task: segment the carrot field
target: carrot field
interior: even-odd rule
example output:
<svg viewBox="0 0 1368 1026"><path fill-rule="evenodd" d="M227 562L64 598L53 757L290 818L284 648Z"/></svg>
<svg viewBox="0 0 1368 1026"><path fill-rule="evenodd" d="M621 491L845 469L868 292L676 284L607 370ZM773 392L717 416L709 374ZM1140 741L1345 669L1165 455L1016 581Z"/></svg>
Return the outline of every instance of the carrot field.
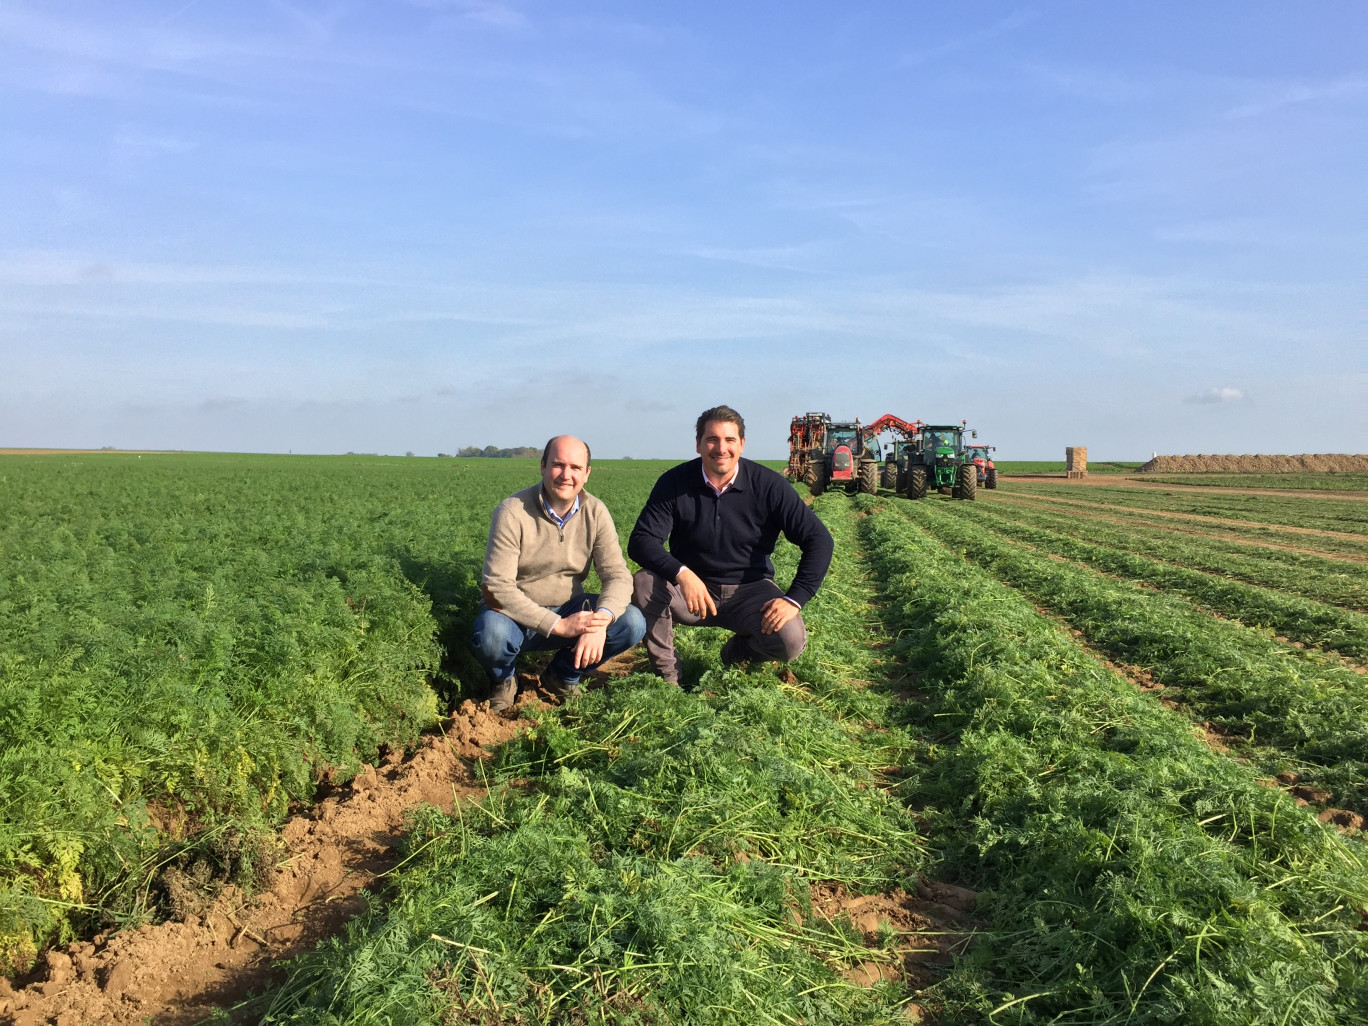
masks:
<svg viewBox="0 0 1368 1026"><path fill-rule="evenodd" d="M563 708L527 712L529 730L491 755L485 797L452 813L416 810L404 864L347 931L290 965L287 980L252 1008L267 1023L945 1023L1339 1023L1368 1021L1368 516L1363 496L1072 485L1043 479L1007 482L973 502L827 493L812 503L837 541L831 574L807 610L810 648L789 667L715 668L722 631L679 632L687 692L635 669ZM481 687L466 648L490 512L500 498L537 479L533 460L99 454L0 458L0 963L22 970L43 947L165 915L158 884L165 869L194 857L249 885L281 822L314 799L317 787L414 740ZM588 487L608 504L624 539L665 461L600 461ZM774 560L786 584L797 552L782 544Z"/></svg>

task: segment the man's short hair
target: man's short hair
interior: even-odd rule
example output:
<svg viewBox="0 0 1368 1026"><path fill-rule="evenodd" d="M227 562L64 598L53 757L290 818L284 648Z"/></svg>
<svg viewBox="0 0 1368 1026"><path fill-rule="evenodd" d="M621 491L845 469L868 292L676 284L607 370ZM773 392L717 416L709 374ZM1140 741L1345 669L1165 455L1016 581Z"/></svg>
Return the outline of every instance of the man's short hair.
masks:
<svg viewBox="0 0 1368 1026"><path fill-rule="evenodd" d="M546 466L549 450L553 443L561 438L574 438L574 436L564 435L559 435L551 437L543 448L540 459L540 464L543 468ZM576 438L575 440L583 444L586 451L586 467L591 466L591 455L588 443Z"/></svg>
<svg viewBox="0 0 1368 1026"><path fill-rule="evenodd" d="M744 441L745 437L745 431L744 420L738 412L726 405L720 405L704 411L699 417L696 423L696 442L701 442L706 424L710 422L733 423L737 426L739 438Z"/></svg>

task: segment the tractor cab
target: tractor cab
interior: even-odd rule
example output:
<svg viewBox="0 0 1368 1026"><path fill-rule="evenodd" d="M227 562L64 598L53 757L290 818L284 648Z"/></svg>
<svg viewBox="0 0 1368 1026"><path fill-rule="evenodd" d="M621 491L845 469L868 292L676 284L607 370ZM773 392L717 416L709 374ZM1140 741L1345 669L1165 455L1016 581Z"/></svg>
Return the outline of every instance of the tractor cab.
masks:
<svg viewBox="0 0 1368 1026"><path fill-rule="evenodd" d="M829 444L834 446L844 445L853 451L858 447L858 429L856 425L845 423L835 423L829 428L828 439Z"/></svg>
<svg viewBox="0 0 1368 1026"><path fill-rule="evenodd" d="M964 454L966 459L975 466L977 479L979 484L991 489L996 488L997 476L995 465L989 454L996 448L986 444L976 443L964 446Z"/></svg>
<svg viewBox="0 0 1368 1026"><path fill-rule="evenodd" d="M923 428L919 436L921 441L920 450L928 456L934 457L937 462L956 463L961 450L963 428L953 424L951 426L928 426Z"/></svg>
<svg viewBox="0 0 1368 1026"><path fill-rule="evenodd" d="M863 448L861 437L862 433L858 422L833 422L828 429L827 444L831 457L828 481L852 482L856 477L857 458Z"/></svg>

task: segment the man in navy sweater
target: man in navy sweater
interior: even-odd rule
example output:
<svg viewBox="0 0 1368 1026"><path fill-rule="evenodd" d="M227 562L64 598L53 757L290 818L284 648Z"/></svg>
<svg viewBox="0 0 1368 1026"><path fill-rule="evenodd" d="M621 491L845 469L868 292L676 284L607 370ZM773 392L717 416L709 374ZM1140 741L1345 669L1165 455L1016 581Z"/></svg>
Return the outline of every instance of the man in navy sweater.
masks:
<svg viewBox="0 0 1368 1026"><path fill-rule="evenodd" d="M804 650L807 636L800 609L817 592L830 563L834 545L827 529L780 474L744 458L744 419L733 409L720 405L704 412L696 422L696 450L701 458L674 467L659 478L629 537L628 553L642 568L633 578L633 603L643 611L647 624L646 647L655 670L668 681L680 683L673 638L674 624L724 627L734 632L721 651L722 666L736 665L752 659L791 661ZM786 592L775 583L771 557L780 531L803 551L794 579Z"/></svg>

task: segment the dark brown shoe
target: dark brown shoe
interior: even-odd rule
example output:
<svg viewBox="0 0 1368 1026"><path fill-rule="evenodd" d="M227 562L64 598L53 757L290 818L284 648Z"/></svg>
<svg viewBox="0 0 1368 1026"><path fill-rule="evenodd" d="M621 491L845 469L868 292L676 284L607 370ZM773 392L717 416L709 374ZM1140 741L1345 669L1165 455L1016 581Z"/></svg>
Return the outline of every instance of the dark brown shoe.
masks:
<svg viewBox="0 0 1368 1026"><path fill-rule="evenodd" d="M540 681L542 689L565 702L578 697L584 692L579 682L566 682L549 667L540 674Z"/></svg>
<svg viewBox="0 0 1368 1026"><path fill-rule="evenodd" d="M511 676L502 683L492 688L488 702L490 711L499 712L506 710L514 704L518 691L516 678Z"/></svg>

